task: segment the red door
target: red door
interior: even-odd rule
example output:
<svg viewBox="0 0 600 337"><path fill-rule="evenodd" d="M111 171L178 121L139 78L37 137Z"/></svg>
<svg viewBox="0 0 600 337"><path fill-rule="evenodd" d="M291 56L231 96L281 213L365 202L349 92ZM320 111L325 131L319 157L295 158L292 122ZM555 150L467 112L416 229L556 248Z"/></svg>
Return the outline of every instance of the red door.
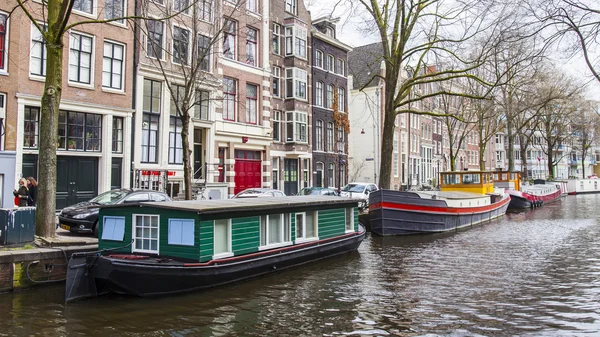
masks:
<svg viewBox="0 0 600 337"><path fill-rule="evenodd" d="M260 156L260 152L255 151L235 150L235 161L234 168L235 176L234 183L235 181L234 195L248 188L262 187L262 164Z"/></svg>

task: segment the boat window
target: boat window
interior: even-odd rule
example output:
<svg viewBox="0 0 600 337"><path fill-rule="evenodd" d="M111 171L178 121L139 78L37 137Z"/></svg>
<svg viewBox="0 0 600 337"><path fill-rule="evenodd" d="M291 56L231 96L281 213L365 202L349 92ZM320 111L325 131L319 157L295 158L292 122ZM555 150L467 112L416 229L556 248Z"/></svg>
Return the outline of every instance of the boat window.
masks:
<svg viewBox="0 0 600 337"><path fill-rule="evenodd" d="M296 240L309 239L317 237L317 212L305 212L301 213L296 213L295 216L296 236Z"/></svg>
<svg viewBox="0 0 600 337"><path fill-rule="evenodd" d="M214 255L216 256L220 255L221 256L225 254L229 256L232 252L231 247L231 220L229 219L214 220Z"/></svg>
<svg viewBox="0 0 600 337"><path fill-rule="evenodd" d="M134 230L133 234L134 238L133 251L153 253L158 253L158 242L159 220L159 215L134 215Z"/></svg>
<svg viewBox="0 0 600 337"><path fill-rule="evenodd" d="M260 235L260 240L261 246L275 245L291 241L290 215L288 214L273 214L261 216Z"/></svg>
<svg viewBox="0 0 600 337"><path fill-rule="evenodd" d="M353 208L346 208L345 211L345 229L347 232L350 231L354 231L354 215Z"/></svg>
<svg viewBox="0 0 600 337"><path fill-rule="evenodd" d="M459 174L444 174L443 177L443 183L446 185L451 185L458 184L460 183L460 179Z"/></svg>
<svg viewBox="0 0 600 337"><path fill-rule="evenodd" d="M194 246L194 219L169 219L168 224L168 244L173 245L179 245Z"/></svg>
<svg viewBox="0 0 600 337"><path fill-rule="evenodd" d="M508 180L508 175L507 173L503 173L502 176L502 180L504 181ZM512 177L511 178L512 180Z"/></svg>
<svg viewBox="0 0 600 337"><path fill-rule="evenodd" d="M125 217L119 217L105 216L103 218L103 222L101 240L106 240L123 241L124 237L125 223Z"/></svg>
<svg viewBox="0 0 600 337"><path fill-rule="evenodd" d="M511 173L511 180L517 180L518 178L517 173Z"/></svg>
<svg viewBox="0 0 600 337"><path fill-rule="evenodd" d="M479 184L481 183L479 174L463 174L463 184Z"/></svg>

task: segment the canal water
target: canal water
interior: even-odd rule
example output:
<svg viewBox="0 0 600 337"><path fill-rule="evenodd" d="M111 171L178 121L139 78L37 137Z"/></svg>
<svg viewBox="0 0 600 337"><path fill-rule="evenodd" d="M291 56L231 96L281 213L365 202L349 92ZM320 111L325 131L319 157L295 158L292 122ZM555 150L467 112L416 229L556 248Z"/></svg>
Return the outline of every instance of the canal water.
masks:
<svg viewBox="0 0 600 337"><path fill-rule="evenodd" d="M145 299L120 296L109 296L63 305L64 284L0 295L0 336L329 336L600 336L600 195L566 196L559 202L526 212L508 214L501 220L457 232L438 235L407 237L380 237L368 235L358 252L239 284L209 291L169 297Z"/></svg>

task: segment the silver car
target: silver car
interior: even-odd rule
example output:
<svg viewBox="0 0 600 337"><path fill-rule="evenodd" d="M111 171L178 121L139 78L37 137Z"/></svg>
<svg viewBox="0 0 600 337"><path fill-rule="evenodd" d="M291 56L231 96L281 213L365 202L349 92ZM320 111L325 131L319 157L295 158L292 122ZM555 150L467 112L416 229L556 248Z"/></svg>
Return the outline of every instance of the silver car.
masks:
<svg viewBox="0 0 600 337"><path fill-rule="evenodd" d="M355 199L359 199L359 208L363 209L368 207L369 203L369 195L370 193L378 190L378 187L372 183L352 182L342 188L340 195L343 197L347 197Z"/></svg>
<svg viewBox="0 0 600 337"><path fill-rule="evenodd" d="M280 197L287 196L283 192L275 189L267 188L250 188L240 192L231 198L246 198L267 197Z"/></svg>

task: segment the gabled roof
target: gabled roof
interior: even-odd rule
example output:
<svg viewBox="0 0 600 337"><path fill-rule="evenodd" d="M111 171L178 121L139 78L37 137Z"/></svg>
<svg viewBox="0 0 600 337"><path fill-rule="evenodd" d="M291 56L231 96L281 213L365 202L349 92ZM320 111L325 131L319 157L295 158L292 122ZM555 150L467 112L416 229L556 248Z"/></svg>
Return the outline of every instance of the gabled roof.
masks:
<svg viewBox="0 0 600 337"><path fill-rule="evenodd" d="M353 76L353 89L359 89L363 87L373 87L378 85L379 79L372 77L376 74L380 74L381 70L381 63L383 54L381 41L372 44L356 47L350 52L348 54L348 73Z"/></svg>

